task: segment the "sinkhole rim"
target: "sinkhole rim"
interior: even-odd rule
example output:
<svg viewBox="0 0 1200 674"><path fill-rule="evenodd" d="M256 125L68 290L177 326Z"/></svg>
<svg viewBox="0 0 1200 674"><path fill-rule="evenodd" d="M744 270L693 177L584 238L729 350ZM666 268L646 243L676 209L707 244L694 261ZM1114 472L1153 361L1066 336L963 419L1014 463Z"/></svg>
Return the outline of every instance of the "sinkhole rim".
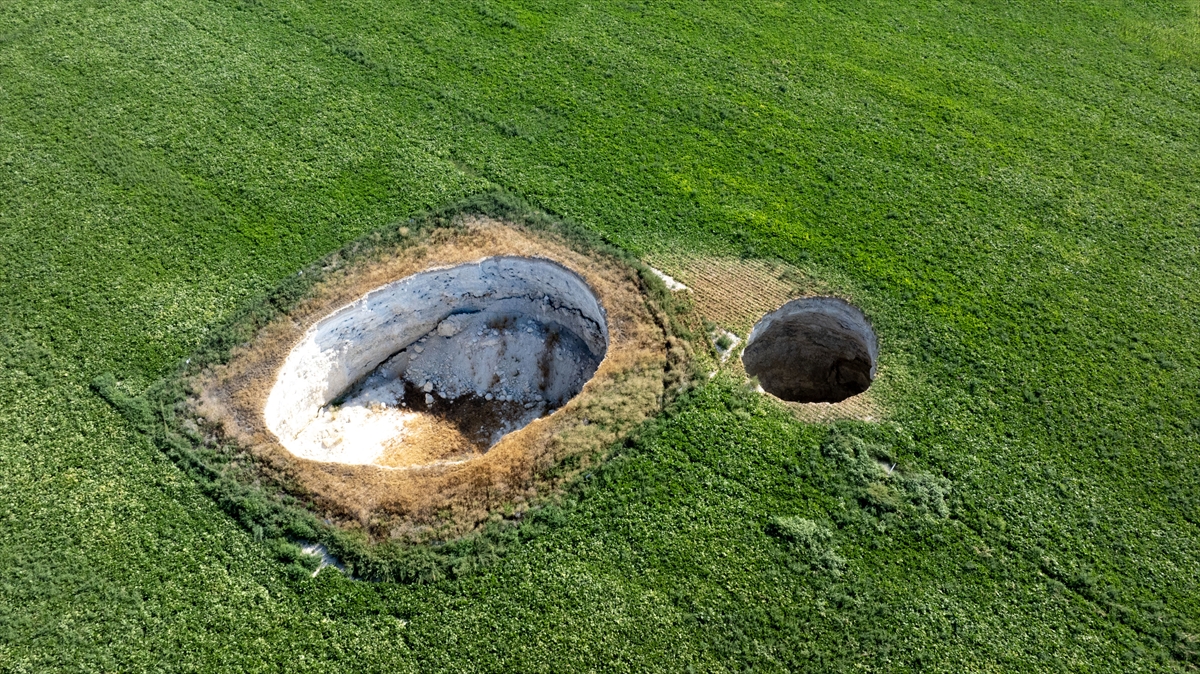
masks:
<svg viewBox="0 0 1200 674"><path fill-rule="evenodd" d="M878 338L869 320L859 308L843 298L832 296L816 296L794 299L759 319L751 330L741 355L742 364L748 376L757 378L763 391L787 402L798 403L838 403L868 390L876 377L878 369Z"/></svg>
<svg viewBox="0 0 1200 674"><path fill-rule="evenodd" d="M462 463L480 457L510 434L554 413L580 393L607 356L610 339L606 308L585 278L550 257L524 255L491 255L472 262L434 266L384 284L316 320L292 349L276 373L263 410L264 422L284 449L300 459L347 465L370 465L392 470Z"/></svg>
<svg viewBox="0 0 1200 674"><path fill-rule="evenodd" d="M294 496L299 506L337 528L363 532L372 543L395 539L424 540L426 535L456 536L475 529L501 509L517 507L557 492L652 416L661 412L669 390L685 377L690 354L673 330L661 304L631 260L556 229L552 223L507 220L485 215L461 214L390 238L369 236L305 270L305 277L313 280L287 307L260 324L248 318L243 324L247 337L225 356L185 376L188 412L201 428L211 429L212 447L225 447L247 480ZM582 391L557 411L507 435L483 455L468 461L390 470L379 466L311 461L292 455L266 426L264 408L280 367L311 326L338 308L360 299L374 288L435 268L450 267L499 255L547 258L583 278L607 311L609 342L605 357Z"/></svg>

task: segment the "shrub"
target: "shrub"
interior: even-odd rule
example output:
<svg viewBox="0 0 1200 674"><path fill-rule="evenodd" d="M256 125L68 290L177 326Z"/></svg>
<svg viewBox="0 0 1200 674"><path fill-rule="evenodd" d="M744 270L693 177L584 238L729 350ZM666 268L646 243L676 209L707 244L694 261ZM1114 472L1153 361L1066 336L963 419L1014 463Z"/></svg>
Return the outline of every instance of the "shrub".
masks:
<svg viewBox="0 0 1200 674"><path fill-rule="evenodd" d="M811 520L795 516L787 517L776 517L771 520L770 529L775 535L788 543L791 550L814 566L824 568L836 574L841 574L847 561L836 553L832 544L833 534L831 530Z"/></svg>
<svg viewBox="0 0 1200 674"><path fill-rule="evenodd" d="M949 516L949 507L947 503L947 497L950 492L950 483L948 479L923 472L909 474L905 473L898 475L897 486L903 493L906 501L920 512L944 518Z"/></svg>
<svg viewBox="0 0 1200 674"><path fill-rule="evenodd" d="M835 461L851 483L858 486L866 486L886 477L887 473L875 457L888 454L884 449L867 443L858 437L835 431L822 446L822 453Z"/></svg>

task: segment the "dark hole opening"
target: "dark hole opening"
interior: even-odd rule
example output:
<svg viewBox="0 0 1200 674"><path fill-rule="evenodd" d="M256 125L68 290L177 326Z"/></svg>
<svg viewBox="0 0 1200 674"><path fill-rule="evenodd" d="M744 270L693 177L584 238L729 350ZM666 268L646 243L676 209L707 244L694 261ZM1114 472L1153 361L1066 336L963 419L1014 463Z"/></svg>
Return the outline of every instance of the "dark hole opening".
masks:
<svg viewBox="0 0 1200 674"><path fill-rule="evenodd" d="M829 297L815 297L795 300L764 316L752 330L742 357L747 374L756 377L764 390L786 401L799 402L838 402L867 390L875 376L878 347L875 334L862 312L842 299Z"/></svg>

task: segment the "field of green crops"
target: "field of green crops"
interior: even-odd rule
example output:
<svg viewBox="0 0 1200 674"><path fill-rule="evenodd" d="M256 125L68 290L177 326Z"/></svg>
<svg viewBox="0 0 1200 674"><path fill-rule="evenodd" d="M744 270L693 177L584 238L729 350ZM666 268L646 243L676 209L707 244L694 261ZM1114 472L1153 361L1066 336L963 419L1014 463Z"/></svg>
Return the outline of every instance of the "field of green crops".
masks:
<svg viewBox="0 0 1200 674"><path fill-rule="evenodd" d="M115 671L554 671L1194 671L1200 664L1200 4L1193 0L640 1L380 0L7 0L0 4L0 672ZM880 335L886 422L808 425L724 375L702 381L515 535L499 554L425 583L366 583L326 570L310 580L230 516L88 385L107 372L135 393L168 374L218 327L310 263L375 229L497 190L579 225L635 255L685 251L783 260L856 299ZM899 464L896 475L879 474L878 459Z"/></svg>

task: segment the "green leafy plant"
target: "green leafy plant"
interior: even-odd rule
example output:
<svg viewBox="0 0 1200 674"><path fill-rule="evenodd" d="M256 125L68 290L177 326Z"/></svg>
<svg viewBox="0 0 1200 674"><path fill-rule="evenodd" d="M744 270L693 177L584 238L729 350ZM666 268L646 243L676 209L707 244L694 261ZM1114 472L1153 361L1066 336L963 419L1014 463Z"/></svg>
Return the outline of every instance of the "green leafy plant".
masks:
<svg viewBox="0 0 1200 674"><path fill-rule="evenodd" d="M0 611L0 668L13 671L586 671L606 667L642 671L1192 671L1199 663L1200 485L1195 226L1200 142L1192 3L713 3L558 3L242 0L84 3L11 0L0 7ZM688 389L557 504L500 515L493 534L361 559L351 573L415 582L353 582L325 568L313 579L271 541L320 541L323 522L295 518L285 495L254 488L245 456L219 451L218 433L173 422L172 391L156 387L181 362L217 359L305 292L308 277L371 232L419 242L425 218L478 194L479 208L572 222L575 232L632 258L777 258L863 307L880 337L880 369L870 394L883 412L871 423L806 424L722 375ZM802 516L831 530L846 573L818 572L766 523L777 514ZM671 296L647 270L645 286ZM354 560L354 539L335 553Z"/></svg>
<svg viewBox="0 0 1200 674"><path fill-rule="evenodd" d="M773 533L787 542L793 550L812 563L840 575L846 567L846 560L837 554L832 544L833 535L830 530L811 520L793 516L772 518L770 525Z"/></svg>

